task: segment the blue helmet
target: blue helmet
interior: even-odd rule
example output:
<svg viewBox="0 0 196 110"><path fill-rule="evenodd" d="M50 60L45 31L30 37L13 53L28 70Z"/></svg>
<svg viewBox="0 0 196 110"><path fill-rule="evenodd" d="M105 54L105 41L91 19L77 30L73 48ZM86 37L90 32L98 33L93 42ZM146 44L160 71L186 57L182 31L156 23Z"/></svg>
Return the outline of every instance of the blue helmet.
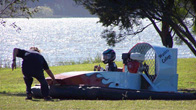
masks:
<svg viewBox="0 0 196 110"><path fill-rule="evenodd" d="M114 50L112 49L108 49L104 51L102 55L102 60L104 64L109 63L114 61L116 57L116 54Z"/></svg>

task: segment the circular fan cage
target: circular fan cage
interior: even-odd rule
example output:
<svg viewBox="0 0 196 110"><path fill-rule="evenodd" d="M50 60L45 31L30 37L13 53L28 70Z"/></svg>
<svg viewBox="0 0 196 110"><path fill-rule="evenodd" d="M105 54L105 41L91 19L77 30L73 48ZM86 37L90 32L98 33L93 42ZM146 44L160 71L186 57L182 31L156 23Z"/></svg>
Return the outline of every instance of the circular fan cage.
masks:
<svg viewBox="0 0 196 110"><path fill-rule="evenodd" d="M129 54L134 53L138 53L144 55L144 59L145 57L144 61L140 61L140 66L138 70L138 71L144 73L142 74L146 74L151 81L154 81L157 75L156 72L155 68L156 64L155 58L156 56L155 51L150 44L144 43L140 43L142 44L138 44L133 47L129 52L131 53Z"/></svg>

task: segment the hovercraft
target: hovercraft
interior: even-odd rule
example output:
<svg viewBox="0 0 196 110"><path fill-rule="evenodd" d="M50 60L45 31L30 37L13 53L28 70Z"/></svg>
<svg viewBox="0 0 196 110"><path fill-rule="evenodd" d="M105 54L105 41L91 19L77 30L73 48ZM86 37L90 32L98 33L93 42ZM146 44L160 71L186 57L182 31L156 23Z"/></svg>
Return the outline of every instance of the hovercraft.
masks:
<svg viewBox="0 0 196 110"><path fill-rule="evenodd" d="M191 93L179 92L177 89L178 82L177 65L177 48L168 48L156 46L153 46L147 43L138 43L127 53L123 53L122 56L124 67L115 72L107 71L85 71L67 72L55 75L56 80L60 85L52 85L52 81L50 77L46 78L50 88L50 96L54 98L65 99L89 99L96 100L94 99L111 100L134 99L153 99L176 100L191 100L196 99L196 93ZM42 96L40 88L40 84L36 86L32 87L33 96L41 98Z"/></svg>

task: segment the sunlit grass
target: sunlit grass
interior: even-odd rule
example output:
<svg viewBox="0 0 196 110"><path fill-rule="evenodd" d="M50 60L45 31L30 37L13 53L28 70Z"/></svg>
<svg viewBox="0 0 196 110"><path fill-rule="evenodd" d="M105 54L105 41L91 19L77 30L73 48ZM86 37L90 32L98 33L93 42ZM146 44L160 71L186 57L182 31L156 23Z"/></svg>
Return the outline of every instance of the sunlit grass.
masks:
<svg viewBox="0 0 196 110"><path fill-rule="evenodd" d="M6 110L19 109L21 110L26 109L31 110L36 109L41 110L39 109L48 110L79 110L83 109L88 110L88 109L95 110L117 110L121 109L132 110L140 110L138 109L146 110L150 110L154 109L159 110L192 110L196 109L196 100L60 100L56 99L52 102L47 102L42 99L35 99L32 101L26 101L25 98L25 85L23 80L23 76L21 70L21 68L17 68L17 69L13 71L9 68L0 68L0 110ZM192 58L188 59L178 59L178 64L177 73L179 74L178 87L180 89L189 89L191 88L196 89L196 59ZM80 64L60 66L56 66L50 67L54 74L71 71L92 71L95 64L96 65L101 64L102 67L106 66L102 63L95 63L91 64ZM118 67L122 67L122 62L117 62ZM34 80L34 84L38 84L37 80Z"/></svg>

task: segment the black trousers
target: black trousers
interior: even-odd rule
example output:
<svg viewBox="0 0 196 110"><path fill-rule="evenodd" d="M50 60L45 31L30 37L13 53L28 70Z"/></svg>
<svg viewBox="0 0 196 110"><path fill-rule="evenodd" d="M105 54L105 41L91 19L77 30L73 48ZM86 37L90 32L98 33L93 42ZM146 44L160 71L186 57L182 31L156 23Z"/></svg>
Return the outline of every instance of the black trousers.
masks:
<svg viewBox="0 0 196 110"><path fill-rule="evenodd" d="M26 86L26 92L27 94L31 94L32 93L31 90L31 86L33 82L33 76L35 78L40 82L41 86L41 92L44 98L45 97L49 96L49 89L47 81L46 81L43 73L30 74L28 73L23 73L24 77L24 79Z"/></svg>

